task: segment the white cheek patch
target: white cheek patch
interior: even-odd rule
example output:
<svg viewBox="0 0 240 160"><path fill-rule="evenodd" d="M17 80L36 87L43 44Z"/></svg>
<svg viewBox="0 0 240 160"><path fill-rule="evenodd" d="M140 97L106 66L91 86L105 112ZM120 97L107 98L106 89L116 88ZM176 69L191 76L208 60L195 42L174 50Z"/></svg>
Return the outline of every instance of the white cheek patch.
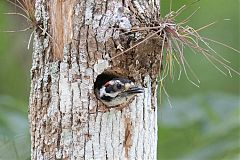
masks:
<svg viewBox="0 0 240 160"><path fill-rule="evenodd" d="M116 97L119 93L120 92L111 93L107 93L105 89L106 89L106 87L102 87L100 90L100 94L99 92L100 97L107 96L112 97Z"/></svg>
<svg viewBox="0 0 240 160"><path fill-rule="evenodd" d="M108 93L105 92L105 96L116 97L119 93L120 92Z"/></svg>
<svg viewBox="0 0 240 160"><path fill-rule="evenodd" d="M104 87L100 88L100 94L99 92L101 98L102 97L106 94L105 88L107 87Z"/></svg>

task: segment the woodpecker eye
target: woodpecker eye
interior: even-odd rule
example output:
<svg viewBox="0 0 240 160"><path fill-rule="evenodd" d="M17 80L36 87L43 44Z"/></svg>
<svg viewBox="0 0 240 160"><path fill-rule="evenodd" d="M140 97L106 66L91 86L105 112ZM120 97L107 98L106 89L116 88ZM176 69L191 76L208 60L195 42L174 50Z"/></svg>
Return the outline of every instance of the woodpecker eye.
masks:
<svg viewBox="0 0 240 160"><path fill-rule="evenodd" d="M119 88L119 90L122 89L123 86L122 85L118 83L116 86L118 90Z"/></svg>

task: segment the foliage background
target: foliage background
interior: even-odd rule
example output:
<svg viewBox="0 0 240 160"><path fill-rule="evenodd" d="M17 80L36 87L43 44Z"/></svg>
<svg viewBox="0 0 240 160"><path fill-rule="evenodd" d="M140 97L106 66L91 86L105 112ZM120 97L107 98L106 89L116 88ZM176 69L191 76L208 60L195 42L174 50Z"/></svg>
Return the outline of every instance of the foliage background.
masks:
<svg viewBox="0 0 240 160"><path fill-rule="evenodd" d="M166 100L166 96L163 96L164 102L159 105L159 130L158 153L158 159L180 160L211 160L215 159L220 160L240 159L240 102L239 98L240 94L240 77L234 74L233 77L226 77L220 73L203 58L199 55L195 55L191 51L187 51L185 54L193 69L197 74L201 81L200 88L194 87L183 75L180 81L167 79L165 86L170 96L173 108L171 108ZM29 159L30 155L30 142L28 132L28 123L27 116L28 98L30 86L31 50L27 50L27 45L30 32L23 32L8 33L0 32L0 159ZM240 20L239 14L240 0L202 0L192 5L185 13L178 17L179 21L191 14L196 8L201 7L188 24L197 28L218 20L218 23L200 32L204 36L223 42L239 50ZM25 28L27 25L23 18L16 16L11 16L2 14L9 12L16 11L16 8L2 0L0 2L0 30L17 30ZM216 50L232 62L231 64L235 69L239 70L240 66L240 55L224 47L218 45L212 44ZM173 0L173 10L176 10L183 5L193 2L193 0ZM161 0L161 9L162 15L167 14L169 7L169 0Z"/></svg>

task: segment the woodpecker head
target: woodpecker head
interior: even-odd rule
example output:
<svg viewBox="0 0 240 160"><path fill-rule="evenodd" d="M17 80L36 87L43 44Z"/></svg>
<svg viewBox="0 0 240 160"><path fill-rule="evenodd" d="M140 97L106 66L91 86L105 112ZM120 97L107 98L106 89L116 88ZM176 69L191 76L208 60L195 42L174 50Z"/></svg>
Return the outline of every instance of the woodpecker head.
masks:
<svg viewBox="0 0 240 160"><path fill-rule="evenodd" d="M107 107L113 107L121 104L125 104L129 102L136 94L143 93L144 91L143 89L136 86L131 80L122 78L113 78L105 83L100 87L95 89L95 93L96 93L98 99L102 101Z"/></svg>

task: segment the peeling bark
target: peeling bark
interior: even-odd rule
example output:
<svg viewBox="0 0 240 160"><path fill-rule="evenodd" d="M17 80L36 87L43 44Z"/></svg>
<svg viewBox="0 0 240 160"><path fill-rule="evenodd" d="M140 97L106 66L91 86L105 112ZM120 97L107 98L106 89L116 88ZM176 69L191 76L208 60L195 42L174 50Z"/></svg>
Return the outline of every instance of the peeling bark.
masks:
<svg viewBox="0 0 240 160"><path fill-rule="evenodd" d="M42 22L43 26L51 36L35 31L34 38L33 60L31 72L31 87L29 107L29 116L31 131L31 140L32 144L31 153L31 159L156 159L157 143L157 112L156 89L156 77L160 63L158 58L152 59L151 55L155 55L160 46L156 46L154 40L146 42L130 52L110 61L110 58L120 53L117 46L120 44L126 50L131 43L135 43L137 40L131 40L131 37L121 36L119 30L113 30L113 27L117 26L122 29L127 30L134 26L140 26L145 23L149 23L159 18L159 0L131 0L118 1L107 0L103 1L99 0L67 0L63 1L55 0L48 1L44 0L36 0L35 13L37 22ZM141 85L145 87L145 92L137 97L127 106L121 110L115 109L105 112L101 112L98 107L103 105L96 98L94 94L93 87L96 77L106 69L115 69L120 67L124 72L123 74L127 75Z"/></svg>

